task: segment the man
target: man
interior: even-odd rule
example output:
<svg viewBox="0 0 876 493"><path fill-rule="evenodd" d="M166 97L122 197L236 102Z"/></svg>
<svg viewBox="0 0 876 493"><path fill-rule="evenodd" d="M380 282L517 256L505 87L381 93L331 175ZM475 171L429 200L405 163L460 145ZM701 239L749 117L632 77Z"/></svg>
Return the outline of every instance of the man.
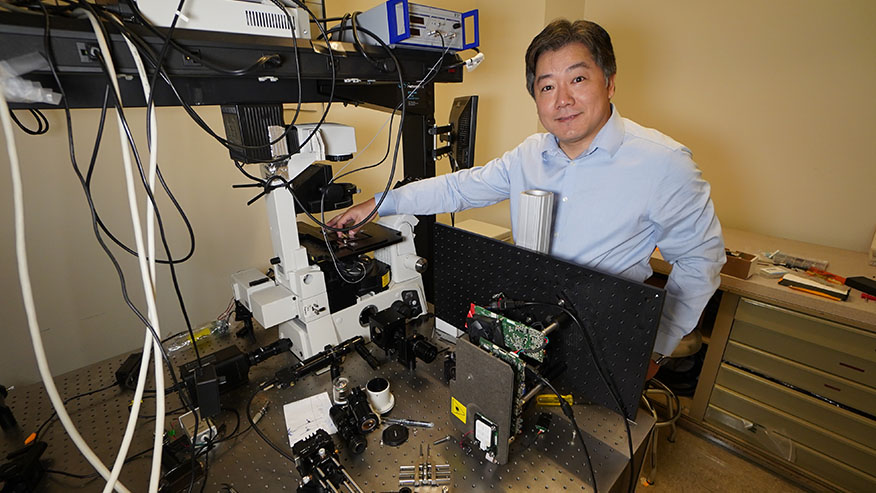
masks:
<svg viewBox="0 0 876 493"><path fill-rule="evenodd" d="M673 352L682 337L694 329L705 305L719 285L719 273L725 257L720 225L715 215L709 192L710 188L693 161L689 150L665 135L621 117L610 101L615 91L616 66L610 36L595 22L558 20L549 24L531 43L526 54L526 85L536 104L539 119L549 133L533 135L501 157L479 167L416 182L387 193L378 211L379 215L444 213L485 206L509 199L513 231L518 231L517 215L520 192L532 189L551 191L557 196L551 252L553 256L636 281L643 281L653 274L648 261L656 246L673 268L666 285L667 295L647 378L657 372L659 361ZM329 226L358 224L376 207L374 198L330 220Z"/></svg>

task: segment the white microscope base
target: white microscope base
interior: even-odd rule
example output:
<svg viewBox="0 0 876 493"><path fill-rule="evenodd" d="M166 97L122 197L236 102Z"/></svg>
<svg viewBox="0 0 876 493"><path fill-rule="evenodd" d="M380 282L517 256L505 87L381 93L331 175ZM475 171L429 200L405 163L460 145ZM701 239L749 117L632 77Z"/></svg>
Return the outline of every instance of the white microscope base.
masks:
<svg viewBox="0 0 876 493"><path fill-rule="evenodd" d="M370 341L370 329L368 324L362 326L359 321L361 313L370 306L374 306L379 311L390 307L393 303L401 298L401 291L416 290L421 304L424 304L425 297L421 277L394 284L389 288L379 293L361 298L359 302L336 313L324 316L305 324L298 318L279 324L279 338L289 338L292 342L292 350L300 359L305 359L324 350L326 345L334 345L356 336L361 336Z"/></svg>

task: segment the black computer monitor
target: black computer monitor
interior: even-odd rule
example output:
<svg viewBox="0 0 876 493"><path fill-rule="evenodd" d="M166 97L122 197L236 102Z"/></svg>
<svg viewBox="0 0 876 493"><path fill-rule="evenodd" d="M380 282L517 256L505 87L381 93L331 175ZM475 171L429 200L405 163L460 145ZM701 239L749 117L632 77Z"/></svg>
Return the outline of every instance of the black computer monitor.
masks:
<svg viewBox="0 0 876 493"><path fill-rule="evenodd" d="M449 155L454 169L471 168L474 164L474 157L478 95L455 98L451 108L449 120L451 128L450 133L450 151Z"/></svg>

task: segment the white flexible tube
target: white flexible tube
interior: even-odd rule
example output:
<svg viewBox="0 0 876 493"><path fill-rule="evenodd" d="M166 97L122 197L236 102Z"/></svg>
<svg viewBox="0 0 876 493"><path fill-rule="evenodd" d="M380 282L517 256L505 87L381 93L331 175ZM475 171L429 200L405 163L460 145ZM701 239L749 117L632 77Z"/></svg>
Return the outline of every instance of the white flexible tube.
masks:
<svg viewBox="0 0 876 493"><path fill-rule="evenodd" d="M0 80L0 118L6 138L12 179L17 263L23 301L39 371L47 392L59 419L73 442L87 460L104 479L110 478L110 472L85 442L72 421L56 388L47 360L38 324L29 273L26 250L22 184L18 157L8 105L5 97L2 80ZM121 483L114 481L115 489L121 493L131 493Z"/></svg>
<svg viewBox="0 0 876 493"><path fill-rule="evenodd" d="M155 346L154 377L156 392L156 412L151 473L149 493L157 493L161 474L161 462L163 447L163 439L165 408L165 396L163 390L165 386L164 371L160 357L161 349L159 341L152 341ZM156 110L150 113L149 123L151 139L149 143L149 157L148 180L150 191L154 194L157 169L157 149L158 135ZM147 214L146 218L148 255L151 278L156 280L155 233L155 209L147 196L146 201ZM147 72L137 49L126 35L122 35L135 62L142 85L144 97L148 103L150 89Z"/></svg>
<svg viewBox="0 0 876 493"><path fill-rule="evenodd" d="M134 184L133 167L131 162L130 149L121 117L120 110L117 110L117 118L125 175L126 186L129 206L138 255L138 260L147 308L148 318L155 332L160 336L153 279L150 275L145 250L139 212L136 197L136 188ZM132 441L140 406L140 400L135 398L129 418L128 426L125 431L115 463L107 484L104 489L104 493L111 491L124 465L126 455ZM74 13L85 15L88 19L94 31L101 51L105 56L106 67L121 107L121 94L117 80L117 74L111 58L111 52L101 29L99 21L91 12L85 9L76 9ZM145 378L141 378L138 382L137 392L142 393L142 386L145 386ZM156 412L156 420L163 424L164 416ZM144 356L149 350L149 345L144 343ZM156 389L156 394L163 392L163 386ZM150 484L151 492L154 485L157 489L157 485ZM160 366L160 362L156 362L156 366Z"/></svg>

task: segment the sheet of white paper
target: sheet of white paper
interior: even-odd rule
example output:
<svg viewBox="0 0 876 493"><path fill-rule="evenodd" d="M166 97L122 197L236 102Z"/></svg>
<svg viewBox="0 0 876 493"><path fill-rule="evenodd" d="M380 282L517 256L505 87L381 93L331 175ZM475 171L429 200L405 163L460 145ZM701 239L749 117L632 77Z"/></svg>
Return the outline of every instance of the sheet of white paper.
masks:
<svg viewBox="0 0 876 493"><path fill-rule="evenodd" d="M330 417L329 410L332 405L328 393L325 392L284 405L284 413L287 433L289 440L290 447L299 441L311 435L321 428L330 434L335 434L337 430Z"/></svg>

